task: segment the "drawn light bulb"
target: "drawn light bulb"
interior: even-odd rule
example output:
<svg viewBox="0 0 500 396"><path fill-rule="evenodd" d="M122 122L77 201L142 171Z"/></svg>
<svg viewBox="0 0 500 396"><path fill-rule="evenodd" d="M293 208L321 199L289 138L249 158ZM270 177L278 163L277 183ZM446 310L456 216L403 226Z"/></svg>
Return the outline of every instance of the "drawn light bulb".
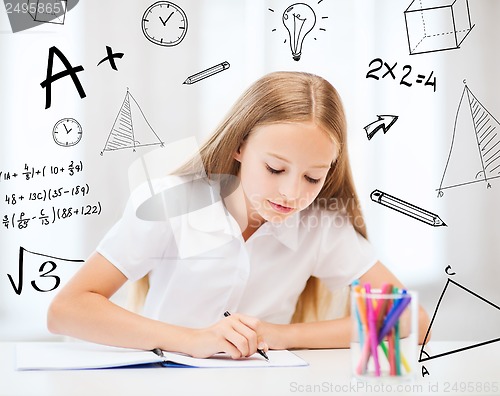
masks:
<svg viewBox="0 0 500 396"><path fill-rule="evenodd" d="M289 33L290 45L292 56L295 61L299 61L301 57L303 43L304 39L313 28L316 22L316 17L313 9L309 5L302 3L297 3L290 6L284 11L282 19L285 26Z"/></svg>

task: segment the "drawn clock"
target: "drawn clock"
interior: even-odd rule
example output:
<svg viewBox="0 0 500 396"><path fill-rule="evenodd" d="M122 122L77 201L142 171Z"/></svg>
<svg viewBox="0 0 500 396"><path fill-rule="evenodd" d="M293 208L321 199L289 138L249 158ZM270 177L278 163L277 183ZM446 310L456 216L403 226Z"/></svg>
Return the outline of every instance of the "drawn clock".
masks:
<svg viewBox="0 0 500 396"><path fill-rule="evenodd" d="M188 22L185 12L177 5L168 1L158 1L148 7L144 13L142 20L142 29L143 33L148 40L155 44L168 47L178 45L184 38L186 34L188 26Z"/></svg>
<svg viewBox="0 0 500 396"><path fill-rule="evenodd" d="M82 137L82 128L80 124L75 119L71 118L63 118L57 122L54 126L52 134L55 142L61 146L67 147L76 145L80 141Z"/></svg>

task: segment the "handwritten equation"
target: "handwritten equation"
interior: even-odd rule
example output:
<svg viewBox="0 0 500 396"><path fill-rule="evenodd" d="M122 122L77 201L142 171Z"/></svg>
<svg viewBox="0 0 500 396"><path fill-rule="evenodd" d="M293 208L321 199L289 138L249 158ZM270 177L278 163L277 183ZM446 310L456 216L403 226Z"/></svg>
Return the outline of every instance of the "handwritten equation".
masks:
<svg viewBox="0 0 500 396"><path fill-rule="evenodd" d="M20 202L26 199L30 201L44 201L51 200L62 197L66 195L76 196L79 195L84 196L88 194L90 190L89 184L82 185L77 185L71 188L65 189L61 187L53 189L43 189L39 191L29 192L27 196L21 195L16 195L15 193L5 196L5 202L10 205L15 205Z"/></svg>
<svg viewBox="0 0 500 396"><path fill-rule="evenodd" d="M77 207L57 207L53 206L48 209L45 208L40 210L39 214L32 216L28 215L24 212L17 213L5 214L2 219L2 223L6 229L12 228L25 229L28 227L30 221L38 219L41 225L47 225L52 224L57 220L61 220L70 218L73 216L79 216L101 215L102 207L100 201L97 201L97 203L84 205Z"/></svg>
<svg viewBox="0 0 500 396"><path fill-rule="evenodd" d="M17 183L4 185L19 188L20 183L26 185L19 191L6 193L3 200L4 206L0 216L3 229L14 229L23 230L34 224L45 226L52 224L59 220L63 220L80 216L91 216L100 215L102 211L101 201L97 200L90 202L82 202L82 198L87 198L91 192L91 188L88 183L77 184L73 182L65 187L63 180L67 180L77 174L83 172L84 168L83 162L72 160L62 165L53 165L32 166L25 163L23 168L19 171L0 171L0 183L5 183L17 179ZM55 177L61 182L52 187L46 188L36 186L41 183L53 180L49 177ZM51 206L43 206L48 202L59 202ZM68 203L68 199L79 201ZM13 207L11 211L7 211L9 207ZM38 182L32 183L37 178Z"/></svg>
<svg viewBox="0 0 500 396"><path fill-rule="evenodd" d="M61 277L54 273L61 262L66 262L83 263L85 260L74 260L57 257L29 251L21 246L19 250L18 269L17 279L16 280L12 274L6 274L14 291L18 295L22 294L25 275L25 252L31 254L33 259L39 261L37 260L41 257L45 258L38 268L38 271L35 277L31 280L30 284L35 291L44 293L53 291L57 289L61 283Z"/></svg>
<svg viewBox="0 0 500 396"><path fill-rule="evenodd" d="M74 161L72 160L66 167L62 166L53 166L55 165L35 167L25 164L23 169L20 171L10 171L0 170L0 182L4 182L17 179L19 177L23 177L27 180L31 180L40 177L46 177L50 175L67 174L71 176L83 171L83 165L82 161Z"/></svg>
<svg viewBox="0 0 500 396"><path fill-rule="evenodd" d="M391 78L394 80L399 80L399 84L405 86L410 87L414 84L423 84L423 86L428 86L433 87L433 91L436 92L436 78L433 70L428 76L425 74L417 74L416 78L411 74L413 70L412 66L407 64L402 67L403 73L400 78L396 69L397 63L396 61L392 66L385 62L380 58L375 58L368 65L369 69L366 75L366 78L371 78L377 80L383 79L386 77Z"/></svg>

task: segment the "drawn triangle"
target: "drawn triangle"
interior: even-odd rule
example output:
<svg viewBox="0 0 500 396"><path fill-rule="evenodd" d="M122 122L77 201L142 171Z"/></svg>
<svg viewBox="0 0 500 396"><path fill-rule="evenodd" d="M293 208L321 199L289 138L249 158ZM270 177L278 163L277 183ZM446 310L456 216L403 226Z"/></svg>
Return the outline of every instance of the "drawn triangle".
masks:
<svg viewBox="0 0 500 396"><path fill-rule="evenodd" d="M479 152L477 136L476 135L472 109L470 102L469 89L465 86L460 99L455 119L450 147L448 157L439 190L443 190L468 184L484 180L484 176L482 160Z"/></svg>
<svg viewBox="0 0 500 396"><path fill-rule="evenodd" d="M438 301L438 302L425 337L426 342L432 330L432 338L440 340L444 337L448 341L457 341L451 350L436 350L435 347L427 348L424 341L420 353L419 362L422 362L500 341L500 307L449 278ZM470 331L475 333L474 337L464 337L464 333ZM468 311L463 311L466 306ZM489 325L493 322L494 326Z"/></svg>
<svg viewBox="0 0 500 396"><path fill-rule="evenodd" d="M163 146L163 143L149 123L141 108L127 88L126 94L109 134L103 151L111 151L123 149L131 149L135 150L137 147L157 145Z"/></svg>
<svg viewBox="0 0 500 396"><path fill-rule="evenodd" d="M498 176L500 173L500 124L495 118L477 99L470 90L467 90L471 111L473 121L484 171L483 177L488 178L494 176Z"/></svg>

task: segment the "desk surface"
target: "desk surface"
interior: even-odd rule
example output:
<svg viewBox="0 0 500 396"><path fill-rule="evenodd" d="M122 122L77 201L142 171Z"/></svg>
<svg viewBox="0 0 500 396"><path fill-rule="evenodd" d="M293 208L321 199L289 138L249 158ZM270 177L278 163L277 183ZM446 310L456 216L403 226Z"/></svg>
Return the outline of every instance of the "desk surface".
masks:
<svg viewBox="0 0 500 396"><path fill-rule="evenodd" d="M0 396L36 396L141 395L235 395L270 395L274 396L303 394L340 395L346 394L361 395L402 394L425 395L500 395L500 341L490 344L430 360L419 365L419 371L423 365L430 374L423 377L419 376L412 382L362 382L352 379L350 373L350 349L326 350L300 350L294 352L310 364L306 367L237 369L153 368L141 368L63 371L15 371L15 342L0 343ZM426 349L436 352L455 350L463 344L448 342L433 342Z"/></svg>

